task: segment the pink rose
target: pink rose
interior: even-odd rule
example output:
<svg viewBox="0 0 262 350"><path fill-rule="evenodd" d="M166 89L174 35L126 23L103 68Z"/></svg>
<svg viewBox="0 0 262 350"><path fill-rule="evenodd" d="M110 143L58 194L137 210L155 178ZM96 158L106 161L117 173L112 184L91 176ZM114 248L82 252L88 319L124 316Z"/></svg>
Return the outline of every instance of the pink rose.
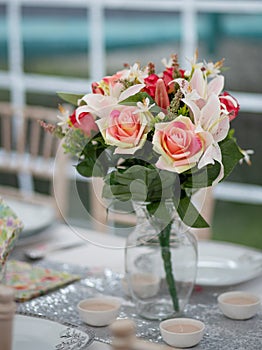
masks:
<svg viewBox="0 0 262 350"><path fill-rule="evenodd" d="M141 148L144 144L147 136L148 129L147 125L148 123L146 117L143 113L137 113L137 108L132 106L120 106L119 108L112 111L108 117L104 117L97 121L97 124L103 137L105 141L108 145L117 146L115 153L124 154L133 154L137 150Z"/></svg>
<svg viewBox="0 0 262 350"><path fill-rule="evenodd" d="M203 141L200 136L200 135L195 132L195 126L188 117L180 116L173 121L164 123L157 123L155 126L155 132L153 138L154 150L161 155L156 164L158 168L174 172L181 173L195 166L199 160L203 152Z"/></svg>
<svg viewBox="0 0 262 350"><path fill-rule="evenodd" d="M79 115L79 122L76 118L76 111L74 111L72 115L69 117L70 121L70 124L74 127L78 129L81 129L89 138L91 135L91 131L96 132L98 131L98 127L96 123L95 122L93 115L90 113L84 112Z"/></svg>
<svg viewBox="0 0 262 350"><path fill-rule="evenodd" d="M231 95L227 92L225 91L224 93L219 96L220 102L222 106L223 109L227 109L225 110L229 113L229 117L230 121L234 119L238 114L240 107L238 101Z"/></svg>

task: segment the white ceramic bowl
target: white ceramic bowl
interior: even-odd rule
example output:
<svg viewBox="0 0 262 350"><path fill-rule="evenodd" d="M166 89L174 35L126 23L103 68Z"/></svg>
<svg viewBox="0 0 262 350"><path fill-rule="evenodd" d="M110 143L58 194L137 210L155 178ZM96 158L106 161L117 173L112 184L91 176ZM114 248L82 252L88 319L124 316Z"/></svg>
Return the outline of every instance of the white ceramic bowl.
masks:
<svg viewBox="0 0 262 350"><path fill-rule="evenodd" d="M81 320L86 323L93 326L106 326L112 323L117 318L121 304L120 299L112 297L97 297L95 298L91 298L82 300L78 303L77 307L79 314Z"/></svg>
<svg viewBox="0 0 262 350"><path fill-rule="evenodd" d="M175 318L173 319L165 320L160 323L160 331L163 339L168 345L181 348L185 348L194 346L200 342L204 334L205 326L203 322L194 319L188 318Z"/></svg>
<svg viewBox="0 0 262 350"><path fill-rule="evenodd" d="M259 297L250 293L246 292L238 291L231 292L227 292L219 295L218 300L218 304L220 309L224 315L232 319L243 320L248 319L254 316L258 311L261 305L261 301Z"/></svg>

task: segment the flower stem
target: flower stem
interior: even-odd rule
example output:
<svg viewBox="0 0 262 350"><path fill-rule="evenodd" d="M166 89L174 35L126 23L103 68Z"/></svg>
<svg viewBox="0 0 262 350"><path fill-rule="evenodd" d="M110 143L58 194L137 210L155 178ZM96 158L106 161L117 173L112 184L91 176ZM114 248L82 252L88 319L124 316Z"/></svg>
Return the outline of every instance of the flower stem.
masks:
<svg viewBox="0 0 262 350"><path fill-rule="evenodd" d="M171 227L172 223L170 223L160 232L159 237L159 241L161 246L162 256L163 261L166 275L166 279L173 305L175 311L179 312L179 304L177 295L176 284L172 268L171 258L170 243L170 237Z"/></svg>

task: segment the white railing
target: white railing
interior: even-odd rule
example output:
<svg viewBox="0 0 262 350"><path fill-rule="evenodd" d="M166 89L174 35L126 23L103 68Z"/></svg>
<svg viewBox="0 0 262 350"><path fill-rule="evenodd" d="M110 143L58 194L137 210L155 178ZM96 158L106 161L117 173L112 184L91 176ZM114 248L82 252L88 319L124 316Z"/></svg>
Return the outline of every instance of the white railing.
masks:
<svg viewBox="0 0 262 350"><path fill-rule="evenodd" d="M8 26L8 71L0 71L0 88L4 88L10 90L11 94L11 102L17 110L21 110L25 103L25 94L29 91L50 93L52 94L59 90L69 90L75 92L79 92L86 91L86 87L93 81L98 79L105 74L106 51L104 41L104 21L105 9L129 9L145 11L160 11L177 12L181 14L181 49L180 57L192 57L196 47L198 46L197 27L197 17L198 13L214 12L219 13L254 14L262 13L262 1L248 1L182 0L161 0L157 1L149 0L0 0L0 4L6 5ZM21 10L23 6L43 7L84 8L87 12L86 16L90 31L89 40L90 53L89 57L90 75L90 80L51 76L46 76L38 74L28 74L23 71L23 52L21 26ZM262 94L256 94L243 92L239 93L233 92L240 102L242 111L262 113ZM259 201L261 201L261 191L254 191L257 195ZM243 194L243 201L248 200ZM182 65L189 64L185 60ZM220 193L223 193L223 186Z"/></svg>
<svg viewBox="0 0 262 350"><path fill-rule="evenodd" d="M105 50L103 26L105 9L134 9L144 11L171 11L181 13L181 58L192 57L198 42L196 26L196 19L199 12L209 12L238 13L253 14L262 13L262 1L215 1L209 0L203 1L199 0L163 0L159 1L139 0L61 0L0 0L0 4L6 4L7 8L8 30L8 45L9 71L0 71L0 87L10 89L11 93L11 101L16 107L20 107L24 105L25 100L24 96L26 91L41 91L49 93L53 93L58 90L65 89L69 89L73 91L81 91L86 90L87 83L86 79L81 79L63 78L55 76L45 76L37 74L25 74L23 71L23 55L21 31L21 6L36 6L58 7L85 8L89 10L89 14L86 18L90 29L90 35L88 39L90 43L90 82L98 79L105 74L105 70L106 54ZM236 95L240 101L242 111L262 112L262 94L248 94L243 92ZM252 104L250 104L250 99L252 99ZM186 60L183 65L188 63Z"/></svg>

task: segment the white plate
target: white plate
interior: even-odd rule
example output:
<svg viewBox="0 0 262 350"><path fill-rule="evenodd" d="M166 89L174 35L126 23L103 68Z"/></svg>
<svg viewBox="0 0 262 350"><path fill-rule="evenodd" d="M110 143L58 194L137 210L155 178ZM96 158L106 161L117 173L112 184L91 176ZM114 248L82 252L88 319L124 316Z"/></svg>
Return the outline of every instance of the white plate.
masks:
<svg viewBox="0 0 262 350"><path fill-rule="evenodd" d="M262 275L262 253L261 251L235 244L223 242L206 241L198 243L199 252L198 271L196 283L200 285L211 286L222 286L233 285L247 281L259 276Z"/></svg>
<svg viewBox="0 0 262 350"><path fill-rule="evenodd" d="M56 322L35 317L16 315L14 323L13 350L53 350L57 349L78 350L85 350L93 341L94 337L94 333L90 331L83 331L76 328L71 328ZM68 344L68 346L61 346L64 344Z"/></svg>
<svg viewBox="0 0 262 350"><path fill-rule="evenodd" d="M11 199L7 198L6 202L21 220L24 224L24 228L20 235L21 238L29 236L39 232L46 228L54 222L55 218L55 212L53 207L47 205L35 204L29 203L29 202Z"/></svg>

